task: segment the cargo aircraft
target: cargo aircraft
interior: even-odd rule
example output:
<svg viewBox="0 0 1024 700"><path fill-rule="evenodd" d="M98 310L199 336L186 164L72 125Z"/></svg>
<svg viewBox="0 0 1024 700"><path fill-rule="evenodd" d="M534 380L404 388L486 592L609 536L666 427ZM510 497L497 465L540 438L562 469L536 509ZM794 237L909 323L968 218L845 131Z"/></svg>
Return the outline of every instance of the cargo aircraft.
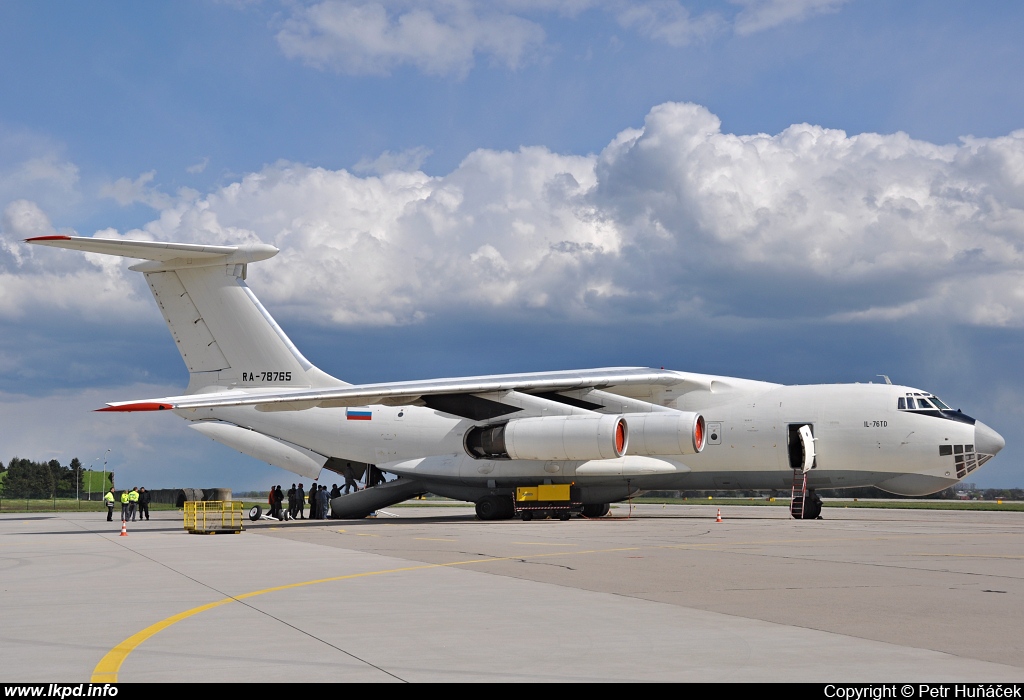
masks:
<svg viewBox="0 0 1024 700"><path fill-rule="evenodd" d="M955 484L997 454L1006 443L996 431L920 389L883 383L784 386L768 382L660 369L625 367L436 379L352 385L331 376L311 364L293 344L246 284L247 265L270 258L279 251L269 244L220 246L62 236L28 238L29 243L143 260L130 268L143 274L188 369L191 380L182 395L107 404L101 412L170 411L185 419L193 430L248 455L312 480L326 471L363 474L378 469L397 478L332 501L334 517L358 517L425 492L473 502L481 520L506 519L516 514L516 494L549 485L568 489L586 517L608 514L609 505L648 490L794 489L793 517L814 518L821 510L813 489L873 486L900 495L927 495Z"/></svg>

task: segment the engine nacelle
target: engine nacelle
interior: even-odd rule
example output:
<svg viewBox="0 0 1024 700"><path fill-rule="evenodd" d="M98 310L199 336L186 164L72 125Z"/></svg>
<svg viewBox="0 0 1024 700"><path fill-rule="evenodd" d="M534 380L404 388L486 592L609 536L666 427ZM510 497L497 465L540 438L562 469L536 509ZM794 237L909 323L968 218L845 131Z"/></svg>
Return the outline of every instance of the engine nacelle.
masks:
<svg viewBox="0 0 1024 700"><path fill-rule="evenodd" d="M630 436L629 453L633 455L654 456L687 455L701 453L706 443L705 421L701 414L689 412L655 412L657 413L627 414L623 416L628 421Z"/></svg>
<svg viewBox="0 0 1024 700"><path fill-rule="evenodd" d="M570 461L587 460L614 459L625 455L628 446L629 428L622 416L603 415L599 416L556 416L516 419L500 425L473 428L466 434L465 445L467 451L473 458Z"/></svg>

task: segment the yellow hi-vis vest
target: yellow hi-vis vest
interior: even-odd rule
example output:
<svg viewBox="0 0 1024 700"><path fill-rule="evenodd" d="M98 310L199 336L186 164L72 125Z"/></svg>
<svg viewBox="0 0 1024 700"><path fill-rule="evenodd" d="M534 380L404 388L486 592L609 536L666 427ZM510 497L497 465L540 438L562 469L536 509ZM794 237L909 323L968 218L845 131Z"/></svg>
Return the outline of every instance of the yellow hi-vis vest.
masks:
<svg viewBox="0 0 1024 700"><path fill-rule="evenodd" d="M126 491L122 493L120 499L122 504L125 504L129 503L130 497L129 498L129 493L130 492Z"/></svg>
<svg viewBox="0 0 1024 700"><path fill-rule="evenodd" d="M138 492L133 490L129 492L129 501L133 503L138 501L139 499L139 494Z"/></svg>
<svg viewBox="0 0 1024 700"><path fill-rule="evenodd" d="M112 507L114 503L114 498L113 493L108 491L104 496L104 499L103 499L108 507Z"/></svg>

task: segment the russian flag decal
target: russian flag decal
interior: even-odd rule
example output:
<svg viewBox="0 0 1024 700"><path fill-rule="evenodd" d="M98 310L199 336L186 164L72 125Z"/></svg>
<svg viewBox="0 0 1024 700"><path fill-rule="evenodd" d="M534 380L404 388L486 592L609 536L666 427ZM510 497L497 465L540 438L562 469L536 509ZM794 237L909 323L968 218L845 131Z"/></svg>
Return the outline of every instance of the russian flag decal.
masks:
<svg viewBox="0 0 1024 700"><path fill-rule="evenodd" d="M346 416L347 420L372 420L372 411L368 409L346 409Z"/></svg>

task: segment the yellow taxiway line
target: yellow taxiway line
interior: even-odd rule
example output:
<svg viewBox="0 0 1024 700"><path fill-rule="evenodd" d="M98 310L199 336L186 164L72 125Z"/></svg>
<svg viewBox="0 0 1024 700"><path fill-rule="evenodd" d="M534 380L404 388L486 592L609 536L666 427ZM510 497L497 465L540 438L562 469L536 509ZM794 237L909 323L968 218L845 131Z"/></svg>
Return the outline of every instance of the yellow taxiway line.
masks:
<svg viewBox="0 0 1024 700"><path fill-rule="evenodd" d="M345 575L277 586L225 598L190 609L167 618L156 623L127 638L108 652L95 667L91 679L91 683L117 683L119 670L129 655L145 641L176 623L206 611L227 604L270 593L319 584L381 575L456 566L543 557L556 555L549 553L521 556L498 557L433 564L429 564ZM579 554L636 550L638 547L572 552L570 554ZM561 551L558 555L569 554Z"/></svg>

